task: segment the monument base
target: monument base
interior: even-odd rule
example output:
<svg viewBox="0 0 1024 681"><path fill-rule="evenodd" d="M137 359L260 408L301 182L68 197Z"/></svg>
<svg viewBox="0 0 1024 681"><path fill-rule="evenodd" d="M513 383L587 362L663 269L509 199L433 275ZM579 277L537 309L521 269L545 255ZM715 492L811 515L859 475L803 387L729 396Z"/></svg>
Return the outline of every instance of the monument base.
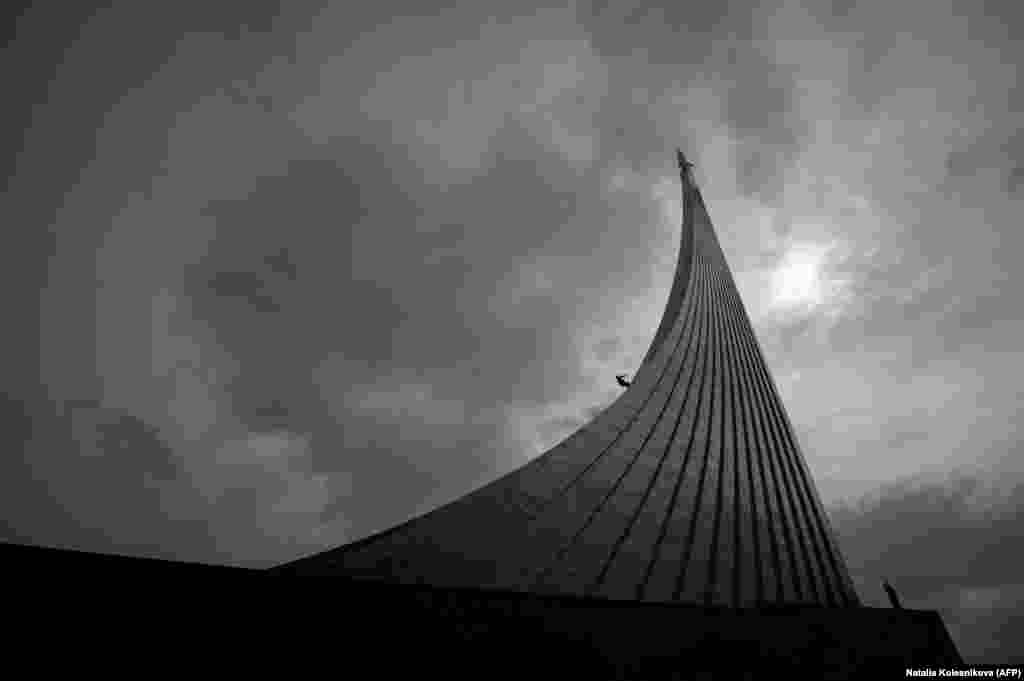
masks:
<svg viewBox="0 0 1024 681"><path fill-rule="evenodd" d="M316 613L315 621L288 620L319 639L334 641L347 662L369 672L360 678L490 678L650 681L661 679L753 679L781 673L787 678L826 680L905 678L907 669L932 669L964 665L938 614L930 611L864 608L777 607L741 610L473 589L454 589L337 577L314 588L290 586L284 602L300 600ZM3 544L0 553L6 575L19 582L57 577L81 586L110 583L110 578L133 578L122 583L143 585L161 592L173 586L204 582L203 577L283 574L276 571L223 567ZM262 603L281 602L278 588L241 588Z"/></svg>
<svg viewBox="0 0 1024 681"><path fill-rule="evenodd" d="M376 640L403 641L393 648L401 659L383 660L381 670L417 659L413 667L445 661L445 673L490 675L480 660L500 671L528 678L624 679L761 678L769 671L794 674L791 678L823 679L904 678L906 669L963 665L962 661L938 614L930 611L863 608L782 607L741 610L476 590L446 589L341 579L330 586L331 599L351 614L363 613L366 625L357 635L371 646Z"/></svg>

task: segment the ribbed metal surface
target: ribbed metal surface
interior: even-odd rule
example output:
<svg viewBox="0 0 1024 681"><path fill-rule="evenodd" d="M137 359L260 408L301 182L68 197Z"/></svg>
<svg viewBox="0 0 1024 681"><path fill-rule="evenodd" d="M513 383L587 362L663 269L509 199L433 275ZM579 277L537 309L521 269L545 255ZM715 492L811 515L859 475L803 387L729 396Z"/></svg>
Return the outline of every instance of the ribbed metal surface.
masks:
<svg viewBox="0 0 1024 681"><path fill-rule="evenodd" d="M632 386L598 417L530 464L450 504L386 532L282 567L283 572L334 574L445 586L503 587L530 591L738 607L790 603L855 607L857 598L822 506L713 229L698 188L685 168L681 173L684 217L678 267L662 323Z"/></svg>

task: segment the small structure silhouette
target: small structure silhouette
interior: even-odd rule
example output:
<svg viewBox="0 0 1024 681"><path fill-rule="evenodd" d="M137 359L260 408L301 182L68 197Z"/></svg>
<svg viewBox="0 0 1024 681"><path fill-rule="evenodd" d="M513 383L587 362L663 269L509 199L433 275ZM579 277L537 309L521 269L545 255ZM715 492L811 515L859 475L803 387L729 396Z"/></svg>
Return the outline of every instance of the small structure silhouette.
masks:
<svg viewBox="0 0 1024 681"><path fill-rule="evenodd" d="M631 385L631 381L627 379L625 374L620 374L615 376L618 384L622 387L626 387L627 388Z"/></svg>
<svg viewBox="0 0 1024 681"><path fill-rule="evenodd" d="M685 171L693 167L693 163L688 160L683 153L681 149L677 148L677 161L680 171Z"/></svg>
<svg viewBox="0 0 1024 681"><path fill-rule="evenodd" d="M883 579L883 587L889 599L891 606L896 609L903 609L897 593L894 588L887 579Z"/></svg>

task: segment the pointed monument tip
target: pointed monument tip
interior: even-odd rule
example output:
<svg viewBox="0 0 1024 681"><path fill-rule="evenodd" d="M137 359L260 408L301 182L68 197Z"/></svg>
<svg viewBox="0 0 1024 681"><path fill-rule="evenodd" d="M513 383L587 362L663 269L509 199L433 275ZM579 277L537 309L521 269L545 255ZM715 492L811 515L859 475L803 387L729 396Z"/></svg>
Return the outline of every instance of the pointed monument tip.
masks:
<svg viewBox="0 0 1024 681"><path fill-rule="evenodd" d="M677 155L677 161L680 171L684 172L688 169L693 167L693 164L686 158L681 149L677 147L676 151Z"/></svg>

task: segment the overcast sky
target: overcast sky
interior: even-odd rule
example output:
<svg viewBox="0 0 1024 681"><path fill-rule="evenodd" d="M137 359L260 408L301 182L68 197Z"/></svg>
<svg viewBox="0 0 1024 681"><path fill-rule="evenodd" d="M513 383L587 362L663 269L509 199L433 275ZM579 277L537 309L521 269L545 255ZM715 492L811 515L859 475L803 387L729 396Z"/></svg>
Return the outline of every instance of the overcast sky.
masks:
<svg viewBox="0 0 1024 681"><path fill-rule="evenodd" d="M1022 639L1024 466L1019 436L1023 337L1024 90L1017 84L1023 49L1012 40L1022 17L1014 2L851 2L577 3L555 8L477 1L442 9L423 2L318 2L125 2L97 12L64 3L37 3L22 19L0 65L14 125L4 125L3 285L6 448L0 468L0 503L6 538L39 544L255 566L274 564L386 528L517 467L572 432L618 394L613 375L637 370L666 302L678 247L680 208L674 146L688 153L720 239L865 601L882 605L879 575L889 576L910 605L941 609L966 654L998 656Z"/></svg>

